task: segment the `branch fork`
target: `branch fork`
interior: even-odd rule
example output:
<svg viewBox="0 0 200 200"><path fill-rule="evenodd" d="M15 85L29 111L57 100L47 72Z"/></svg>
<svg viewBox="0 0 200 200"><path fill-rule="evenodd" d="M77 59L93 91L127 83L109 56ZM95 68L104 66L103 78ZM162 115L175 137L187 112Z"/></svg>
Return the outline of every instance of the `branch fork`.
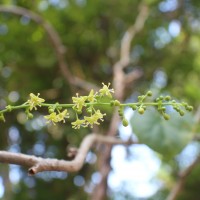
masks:
<svg viewBox="0 0 200 200"><path fill-rule="evenodd" d="M92 133L94 134L87 135L83 140L81 144L79 149L75 151L75 157L72 161L60 160L56 159L46 158L37 157L32 155L28 155L20 153L16 153L4 151L0 151L0 162L3 163L14 164L26 167L29 167L28 172L29 175L34 175L40 172L49 171L60 171L71 172L75 172L81 169L83 165L88 152L95 142L110 144L121 144L128 145L136 143L137 142L129 141L123 141L119 139L109 136L103 136L98 134Z"/></svg>

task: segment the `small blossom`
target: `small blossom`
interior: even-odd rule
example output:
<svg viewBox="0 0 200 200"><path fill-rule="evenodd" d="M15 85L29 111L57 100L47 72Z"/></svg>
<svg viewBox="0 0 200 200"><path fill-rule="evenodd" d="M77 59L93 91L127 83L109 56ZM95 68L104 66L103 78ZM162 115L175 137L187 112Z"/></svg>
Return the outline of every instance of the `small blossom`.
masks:
<svg viewBox="0 0 200 200"><path fill-rule="evenodd" d="M5 121L5 119L3 113L1 113L0 116L0 121L6 122Z"/></svg>
<svg viewBox="0 0 200 200"><path fill-rule="evenodd" d="M96 120L98 119L94 118L93 114L92 116L88 117L85 116L84 118L86 122L85 127L86 127L90 125L91 127L92 129L94 124L95 124L99 125L100 123Z"/></svg>
<svg viewBox="0 0 200 200"><path fill-rule="evenodd" d="M55 123L63 121L64 122L65 122L65 118L69 118L69 114L67 110L66 108L64 111L57 114L56 112L53 112L49 115L43 117L49 121L47 122L52 122L55 126Z"/></svg>
<svg viewBox="0 0 200 200"><path fill-rule="evenodd" d="M105 114L103 114L99 111L101 110L97 110L94 114L89 117L84 116L86 117L84 117L85 121L86 121L85 126L89 126L90 125L92 129L94 124L100 125L98 124L101 124L97 121L99 120L103 121L103 116L107 115Z"/></svg>
<svg viewBox="0 0 200 200"><path fill-rule="evenodd" d="M105 85L103 82L102 85L103 83L103 88L99 90L100 95L103 96L107 96L111 98L112 98L112 94L110 93L114 93L114 89L109 89L110 83L107 84L109 85Z"/></svg>
<svg viewBox="0 0 200 200"><path fill-rule="evenodd" d="M38 92L37 96L32 93L30 93L30 99L27 101L30 107L29 109L32 110L34 108L36 110L37 110L36 106L41 106L41 105L45 100L41 98L39 98L39 94L40 95Z"/></svg>
<svg viewBox="0 0 200 200"><path fill-rule="evenodd" d="M78 112L81 112L83 107L84 105L85 107L85 101L87 100L87 96L80 96L79 98L78 94L75 95L78 97L72 97L73 102L75 105L74 106L75 110L76 108Z"/></svg>
<svg viewBox="0 0 200 200"><path fill-rule="evenodd" d="M69 114L66 108L64 111L59 113L57 116L58 122L63 121L65 124L65 118L69 118Z"/></svg>
<svg viewBox="0 0 200 200"><path fill-rule="evenodd" d="M100 111L101 110L97 110L94 115L95 117L96 118L102 120L100 121L104 121L103 117L107 114L104 113L103 115Z"/></svg>
<svg viewBox="0 0 200 200"><path fill-rule="evenodd" d="M55 126L55 122L56 124L58 122L58 118L56 113L54 112L49 115L43 117L49 121L47 122L52 122Z"/></svg>
<svg viewBox="0 0 200 200"><path fill-rule="evenodd" d="M96 100L95 95L97 94L94 94L94 90L92 89L89 94L87 98L87 100L91 103L95 102Z"/></svg>
<svg viewBox="0 0 200 200"><path fill-rule="evenodd" d="M83 120L77 119L76 121L71 123L72 124L72 128L76 129L80 129L80 126L85 126L85 120Z"/></svg>

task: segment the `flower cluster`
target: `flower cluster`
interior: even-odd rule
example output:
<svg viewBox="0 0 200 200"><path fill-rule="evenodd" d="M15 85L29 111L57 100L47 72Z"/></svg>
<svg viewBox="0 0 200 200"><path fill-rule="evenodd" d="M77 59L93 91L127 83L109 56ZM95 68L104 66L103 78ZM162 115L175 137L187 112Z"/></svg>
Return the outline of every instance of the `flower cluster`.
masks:
<svg viewBox="0 0 200 200"><path fill-rule="evenodd" d="M46 101L45 100L39 97L40 93L37 94L37 96L32 93L30 93L30 98L27 102L29 106L29 110L32 110L34 108L36 110L37 110L37 106L41 106L42 103Z"/></svg>
<svg viewBox="0 0 200 200"><path fill-rule="evenodd" d="M103 121L103 117L107 114L102 114L100 110L95 110L94 106L95 104L96 103L100 103L100 99L103 97L107 96L110 98L112 98L112 93L114 93L114 90L109 88L110 84L106 85L103 83L102 82L103 86L99 91L95 93L94 90L91 90L88 96L80 96L77 94L76 93L76 97L72 97L72 100L74 104L74 106L72 107L76 113L77 117L76 121L75 121L71 123L73 128L78 129L82 126L83 127L89 127L89 125L92 129L94 124L98 125L100 124L98 120L99 120ZM78 116L79 113L80 115L83 111L84 106L86 108L86 112L90 115L88 116L84 116L84 118L83 119L79 119Z"/></svg>
<svg viewBox="0 0 200 200"><path fill-rule="evenodd" d="M166 106L171 105L175 111L179 113L181 117L185 115L185 111L182 109L184 109L189 112L193 110L193 107L188 105L188 104L184 102L180 103L179 103L175 100L171 100L171 97L169 95L165 96L165 97L161 95L160 97L156 98L157 105L157 109L163 116L165 120L169 120L170 119L170 115L166 113Z"/></svg>
<svg viewBox="0 0 200 200"><path fill-rule="evenodd" d="M82 111L83 107L87 107L88 104L86 103L92 104L99 101L97 100L102 97L109 96L107 97L112 98L112 93L114 93L114 89L111 89L109 88L110 84L109 82L108 85L106 85L103 83L102 82L103 86L98 92L94 93L94 90L92 89L89 94L88 96L79 96L78 92L77 94L76 92L76 97L72 97L72 100L74 104L73 109L80 114L82 113Z"/></svg>
<svg viewBox="0 0 200 200"><path fill-rule="evenodd" d="M78 93L76 93L76 97L72 97L72 98L74 105L73 107L75 111L76 110L78 113L82 113L82 110L85 105L86 99L87 101L87 96L80 96L79 98Z"/></svg>
<svg viewBox="0 0 200 200"><path fill-rule="evenodd" d="M93 115L89 116L84 116L84 119L80 120L82 119L77 118L77 120L76 121L71 123L72 124L72 128L77 129L79 129L82 125L82 127L86 127L90 126L92 129L94 124L100 125L98 124L101 124L97 121L99 120L104 121L103 118L106 114L105 113L103 114L99 111L101 110L97 110Z"/></svg>
<svg viewBox="0 0 200 200"><path fill-rule="evenodd" d="M144 100L145 101L147 97L151 97L152 96L152 92L150 91L149 91L144 95L138 96L138 101L140 104L138 107L134 105L132 108L134 110L136 110L137 109L139 114L144 114L144 113L146 109L146 105L144 104Z"/></svg>
<svg viewBox="0 0 200 200"><path fill-rule="evenodd" d="M155 99L155 103L152 103L144 102L148 96L152 96L152 92L150 91L149 91L144 95L138 96L138 103L135 104L130 107L134 110L138 110L139 115L140 114L144 114L145 111L147 106L151 105L151 104L157 107L158 112L162 115L165 120L169 120L170 119L170 115L166 113L166 106L167 106L171 105L175 111L176 111L181 115L179 116L184 116L185 113L183 109L187 110L188 111L192 111L193 109L193 107L188 105L188 104L184 102L180 103L175 100L171 100L171 98L169 95L165 96L160 96Z"/></svg>
<svg viewBox="0 0 200 200"><path fill-rule="evenodd" d="M4 114L13 110L20 109L24 109L28 119L34 118L32 113L31 113L33 109L37 110L38 107L48 107L48 115L44 116L48 123L50 122L55 125L56 123L61 122L65 123L65 120L70 117L67 108L71 108L75 112L76 118L75 122L71 122L72 128L76 129L80 129L80 127L89 127L93 128L94 125L99 125L101 121L104 121L104 116L107 114L100 112L102 110L95 108L100 105L109 106L113 106L118 107L118 113L122 121L123 126L128 126L128 121L124 114L124 108L129 107L136 111L140 114L144 114L147 107L151 106L155 107L165 120L169 120L170 118L169 114L167 114L167 106L170 106L177 112L182 116L185 114L185 111L192 111L193 107L184 102L181 103L171 99L170 95L164 96L160 96L153 101L148 101L147 98L152 96L152 92L150 91L143 95L138 96L138 102L128 103L122 103L112 97L114 90L110 88L110 83L106 84L102 83L103 84L102 88L98 91L91 90L87 96L81 96L77 93L75 97L72 97L72 104L61 104L57 103L53 104L44 103L45 101L44 99L39 97L39 93L36 95L31 92L30 97L24 104L16 106L7 105L4 110L0 110L0 121L5 121Z"/></svg>
<svg viewBox="0 0 200 200"><path fill-rule="evenodd" d="M58 122L59 122L63 121L61 122L65 123L65 118L69 118L69 114L66 108L65 110L61 112L59 110L58 113L59 111L58 115L56 112L53 112L48 115L47 115L43 117L49 121L47 122L52 122L54 124Z"/></svg>
<svg viewBox="0 0 200 200"><path fill-rule="evenodd" d="M112 94L110 93L114 93L114 89L109 89L110 83L107 84L109 85L105 85L103 82L102 85L103 83L103 88L99 90L100 96L107 96L111 98L112 98Z"/></svg>

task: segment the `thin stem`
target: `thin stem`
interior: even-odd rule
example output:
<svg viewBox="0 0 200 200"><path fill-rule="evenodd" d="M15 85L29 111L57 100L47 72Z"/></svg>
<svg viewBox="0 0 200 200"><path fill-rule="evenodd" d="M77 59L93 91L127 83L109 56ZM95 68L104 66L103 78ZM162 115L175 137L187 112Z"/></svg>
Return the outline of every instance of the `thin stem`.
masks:
<svg viewBox="0 0 200 200"><path fill-rule="evenodd" d="M67 108L71 108L76 104L58 104L55 106L56 105L54 104L42 103L41 106L44 107L50 107L54 106L56 107L54 108L58 107Z"/></svg>
<svg viewBox="0 0 200 200"><path fill-rule="evenodd" d="M123 107L139 106L143 105L144 106L156 106L160 105L160 102L137 102L133 103L123 103L119 105ZM15 110L27 108L30 106L26 103L23 103L23 104L15 106L8 106L4 109L0 111L0 115L1 114L8 112L12 112L10 111ZM54 104L46 103L41 103L40 107L55 107L68 108L72 108L77 104L56 104L58 105ZM111 104L109 101L108 103L104 102L95 102L91 103L85 103L85 106L111 106ZM162 102L161 105L164 106L170 106L168 105L175 106L182 106L182 103L166 102Z"/></svg>

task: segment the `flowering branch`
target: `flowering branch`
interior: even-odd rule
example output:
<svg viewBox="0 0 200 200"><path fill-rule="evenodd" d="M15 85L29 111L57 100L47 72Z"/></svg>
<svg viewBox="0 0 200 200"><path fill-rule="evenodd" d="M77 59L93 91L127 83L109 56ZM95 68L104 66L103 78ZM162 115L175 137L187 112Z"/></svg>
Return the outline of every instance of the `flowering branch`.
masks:
<svg viewBox="0 0 200 200"><path fill-rule="evenodd" d="M170 116L166 112L166 106L171 105L182 117L184 114L184 109L188 111L192 111L193 107L184 102L179 103L171 99L170 95L165 97L161 96L157 98L152 102L145 101L147 98L152 96L152 92L148 91L145 95L138 96L138 102L128 103L121 103L117 100L113 99L112 94L114 93L114 89L110 89L110 82L106 86L103 82L103 86L98 92L94 92L94 90L91 90L88 96L80 96L76 93L76 97L72 97L73 103L69 104L61 104L57 103L53 104L43 103L46 101L38 96L41 94L34 95L32 92L29 99L21 105L14 106L10 105L6 106L5 109L0 111L0 120L5 121L4 114L13 110L20 109L25 109L25 114L26 112L28 118L33 118L32 110L37 110L38 107L48 107L48 113L50 114L43 116L47 121L55 124L59 122L65 123L65 120L70 117L69 113L67 109L70 108L75 112L76 117L76 121L72 122L72 128L78 129L81 127L89 127L89 125L92 129L94 124L99 125L99 120L104 121L104 117L107 113L102 113L100 109L96 109L96 107L101 105L113 107L118 107L118 114L120 117L124 126L128 126L128 122L125 117L123 112L125 107L129 107L133 109L133 110L137 110L140 114L144 114L144 113L148 106L152 106L156 107L165 120L169 120ZM79 115L83 113L85 111L86 115L79 119ZM107 102L101 100L107 98Z"/></svg>

